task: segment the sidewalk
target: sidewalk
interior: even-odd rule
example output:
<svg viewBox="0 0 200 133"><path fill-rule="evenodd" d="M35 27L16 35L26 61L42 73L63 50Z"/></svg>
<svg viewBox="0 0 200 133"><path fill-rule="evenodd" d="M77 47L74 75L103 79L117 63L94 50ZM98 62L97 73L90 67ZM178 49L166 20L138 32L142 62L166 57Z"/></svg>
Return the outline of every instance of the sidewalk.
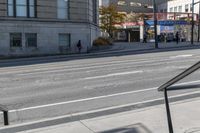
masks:
<svg viewBox="0 0 200 133"><path fill-rule="evenodd" d="M131 43L125 42L119 42L115 43L111 46L104 48L106 47L101 47L92 50L87 53L76 54L58 55L49 55L33 56L25 57L27 56L21 57L0 57L0 63L7 63L7 61L12 61L12 60L16 62L21 61L29 61L46 60L44 61L58 59L67 58L71 59L72 58L78 58L91 57L101 55L114 54L112 53L118 54L116 53L130 52L134 53L150 52L157 52L175 50L182 50L191 49L200 48L200 43L194 42L194 44L192 46L190 42L182 42L178 44L174 43L176 42L163 43L159 43L159 48L157 49L155 48L155 44L151 42L146 43L136 42L129 42Z"/></svg>
<svg viewBox="0 0 200 133"><path fill-rule="evenodd" d="M130 50L134 51L143 50L151 50L155 49L155 43L150 42L146 43L136 42L117 42L115 43L111 46L106 48L100 49L100 48L97 50L92 50L91 53L100 52L115 51ZM177 44L175 43L177 42L170 42L166 43L162 42L163 43L158 43L158 45L159 49L163 49L176 48L182 48L191 47L189 48L196 47L200 47L200 43L196 42L195 41L193 45L192 46L190 42L181 42Z"/></svg>
<svg viewBox="0 0 200 133"><path fill-rule="evenodd" d="M48 127L27 131L19 132L22 133L97 133L95 132L102 133L169 133L168 128L166 115L165 106L163 105L156 106L140 109L132 111L115 114L101 117L74 122L55 126ZM200 98L195 98L197 99L192 99L179 102L172 103L171 105L172 119L174 127L174 133L200 133L200 114L199 116L200 110Z"/></svg>

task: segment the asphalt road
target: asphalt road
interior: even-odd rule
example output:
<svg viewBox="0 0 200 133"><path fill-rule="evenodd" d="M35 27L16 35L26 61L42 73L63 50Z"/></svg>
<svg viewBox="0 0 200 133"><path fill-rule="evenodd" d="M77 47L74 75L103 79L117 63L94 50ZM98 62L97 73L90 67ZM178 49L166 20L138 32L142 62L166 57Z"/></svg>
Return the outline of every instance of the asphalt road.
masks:
<svg viewBox="0 0 200 133"><path fill-rule="evenodd" d="M26 60L6 61L0 63L0 104L5 105L9 108L10 112L17 112L18 114L17 119L29 120L33 120L83 112L96 110L107 109L114 107L119 107L126 105L151 101L162 98L164 93L156 91L158 87L184 70L195 63L200 60L200 54L199 49L194 49L192 50L186 50L163 52L134 54L130 52L127 54L110 54L106 57L96 56L92 58L84 57L80 59L66 58L50 60L50 58L31 61L31 59ZM178 85L185 85L200 84L200 73L198 71L180 82ZM179 90L170 92L170 96L174 97L178 96L194 94L200 94L199 90L197 86L196 88Z"/></svg>

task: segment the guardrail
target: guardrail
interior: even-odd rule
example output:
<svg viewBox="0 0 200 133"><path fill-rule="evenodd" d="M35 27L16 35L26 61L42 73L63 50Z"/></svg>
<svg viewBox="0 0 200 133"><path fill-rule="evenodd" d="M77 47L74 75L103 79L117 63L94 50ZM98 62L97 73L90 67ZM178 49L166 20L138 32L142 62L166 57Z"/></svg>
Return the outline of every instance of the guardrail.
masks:
<svg viewBox="0 0 200 133"><path fill-rule="evenodd" d="M167 117L168 123L169 133L173 133L173 126L172 122L170 109L169 105L169 101L167 91L170 86L176 83L182 79L186 77L192 73L196 71L200 68L200 61L198 62L181 73L170 80L164 84L159 87L158 90L159 91L164 91L165 103L166 107Z"/></svg>
<svg viewBox="0 0 200 133"><path fill-rule="evenodd" d="M6 108L4 105L0 105L0 111L4 112L3 113L4 123L5 127L7 125L9 125L8 112L7 106Z"/></svg>

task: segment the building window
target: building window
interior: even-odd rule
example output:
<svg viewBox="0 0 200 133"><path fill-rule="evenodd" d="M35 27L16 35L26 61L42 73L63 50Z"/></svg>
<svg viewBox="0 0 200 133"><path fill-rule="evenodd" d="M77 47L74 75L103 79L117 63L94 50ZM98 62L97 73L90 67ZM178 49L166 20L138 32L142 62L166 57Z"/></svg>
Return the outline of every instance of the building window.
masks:
<svg viewBox="0 0 200 133"><path fill-rule="evenodd" d="M130 6L133 6L138 7L142 6L142 4L137 2L130 2ZM145 8L145 5L147 9L148 5L146 5L148 4L144 5Z"/></svg>
<svg viewBox="0 0 200 133"><path fill-rule="evenodd" d="M96 23L97 23L97 1L95 0L93 0L93 22Z"/></svg>
<svg viewBox="0 0 200 133"><path fill-rule="evenodd" d="M126 2L123 0L119 0L121 1L118 1L117 5L121 5L122 6L126 5Z"/></svg>
<svg viewBox="0 0 200 133"><path fill-rule="evenodd" d="M10 47L22 47L22 34L20 33L10 33Z"/></svg>
<svg viewBox="0 0 200 133"><path fill-rule="evenodd" d="M70 34L60 33L59 36L59 46L70 48Z"/></svg>
<svg viewBox="0 0 200 133"><path fill-rule="evenodd" d="M149 8L151 6L148 4L144 4L144 6L143 4L144 8ZM139 2L138 4L142 6L141 2L140 4Z"/></svg>
<svg viewBox="0 0 200 133"><path fill-rule="evenodd" d="M8 16L14 16L14 5L13 0L8 0Z"/></svg>
<svg viewBox="0 0 200 133"><path fill-rule="evenodd" d="M16 1L16 16L22 17L26 17L27 15L27 1L25 0L21 0L19 1L20 0Z"/></svg>
<svg viewBox="0 0 200 133"><path fill-rule="evenodd" d="M68 8L68 0L57 0L57 18L62 19L68 19L69 18L68 11L69 13Z"/></svg>
<svg viewBox="0 0 200 133"><path fill-rule="evenodd" d="M173 12L173 8L174 7L170 8L170 12Z"/></svg>
<svg viewBox="0 0 200 133"><path fill-rule="evenodd" d="M190 11L192 12L193 7L191 3L190 6Z"/></svg>
<svg viewBox="0 0 200 133"><path fill-rule="evenodd" d="M17 17L36 17L36 0L8 0L8 16Z"/></svg>
<svg viewBox="0 0 200 133"><path fill-rule="evenodd" d="M189 5L187 3L185 6L185 12L189 12Z"/></svg>
<svg viewBox="0 0 200 133"><path fill-rule="evenodd" d="M28 2L29 6L29 16L32 17L36 17L36 1L34 0L29 0L29 4Z"/></svg>
<svg viewBox="0 0 200 133"><path fill-rule="evenodd" d="M178 12L182 12L182 6L179 6L178 8Z"/></svg>
<svg viewBox="0 0 200 133"><path fill-rule="evenodd" d="M29 47L37 47L37 34L35 33L26 33L25 36L26 42L26 46Z"/></svg>
<svg viewBox="0 0 200 133"><path fill-rule="evenodd" d="M174 12L177 12L177 7L174 7Z"/></svg>

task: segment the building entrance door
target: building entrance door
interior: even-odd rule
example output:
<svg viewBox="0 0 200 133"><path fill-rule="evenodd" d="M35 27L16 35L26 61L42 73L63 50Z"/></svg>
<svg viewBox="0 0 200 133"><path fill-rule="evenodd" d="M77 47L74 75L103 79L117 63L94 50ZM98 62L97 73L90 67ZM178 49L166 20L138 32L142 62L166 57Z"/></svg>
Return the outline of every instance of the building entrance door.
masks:
<svg viewBox="0 0 200 133"><path fill-rule="evenodd" d="M140 42L140 31L131 31L133 30L129 31L130 35L130 42Z"/></svg>

